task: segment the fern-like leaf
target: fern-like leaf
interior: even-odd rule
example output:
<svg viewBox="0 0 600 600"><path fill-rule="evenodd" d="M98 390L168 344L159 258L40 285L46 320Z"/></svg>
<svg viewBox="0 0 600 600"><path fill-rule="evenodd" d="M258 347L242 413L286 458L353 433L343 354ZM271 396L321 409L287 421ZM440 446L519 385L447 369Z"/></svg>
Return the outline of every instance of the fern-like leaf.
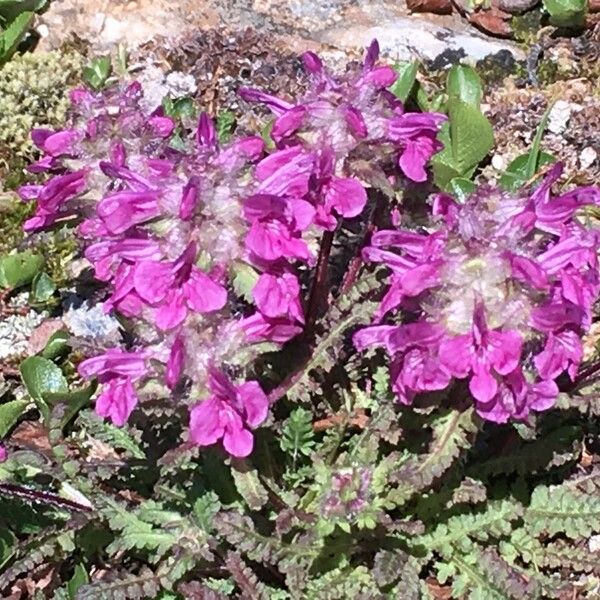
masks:
<svg viewBox="0 0 600 600"><path fill-rule="evenodd" d="M398 487L391 490L387 499L398 506L403 504L415 493L428 487L451 466L464 449L469 448L471 435L477 430L477 423L475 419L473 408L462 412L457 410L450 411L438 418L433 424L433 438L428 453L424 455L410 456L391 476L391 480L399 483Z"/></svg>
<svg viewBox="0 0 600 600"><path fill-rule="evenodd" d="M577 494L565 486L538 486L532 494L530 504L525 513L524 518L525 525L532 535L536 536L542 533L552 536L561 533L572 539L587 537L593 533L600 531L600 498L590 495Z"/></svg>
<svg viewBox="0 0 600 600"><path fill-rule="evenodd" d="M113 530L117 530L121 532L107 548L108 554L114 554L121 550L127 550L136 549L149 551L154 554L154 558L157 559L164 555L170 548L176 544L178 537L173 530L173 523L167 520L158 527L154 527L151 521L159 521L158 509L154 503L146 508L135 510L130 510L114 501L105 498L106 505L101 511L103 515L109 522ZM172 513L165 513L166 519L172 519ZM146 510L147 521L141 518ZM176 513L176 518L180 521L181 517Z"/></svg>
<svg viewBox="0 0 600 600"><path fill-rule="evenodd" d="M445 523L440 524L429 534L416 538L415 542L419 545L447 556L453 556L457 550L465 554L472 550L475 544L473 540L484 541L508 535L512 529L512 523L521 517L523 513L523 507L515 501L502 500L497 502L490 502L484 512L458 515L452 517Z"/></svg>
<svg viewBox="0 0 600 600"><path fill-rule="evenodd" d="M280 441L280 446L283 451L290 454L295 464L299 454L309 456L315 444L312 423L312 414L307 410L299 407L292 411L290 415L283 425L282 434Z"/></svg>
<svg viewBox="0 0 600 600"><path fill-rule="evenodd" d="M97 582L80 587L76 596L76 600L139 600L147 598L155 598L160 590L160 582L157 576L152 573L149 569L145 569L139 575L129 574L122 574L118 572L110 572L104 576L102 580Z"/></svg>
<svg viewBox="0 0 600 600"><path fill-rule="evenodd" d="M237 490L251 510L259 510L267 503L269 498L267 489L261 483L257 470L244 468L239 470L234 468L231 472Z"/></svg>
<svg viewBox="0 0 600 600"><path fill-rule="evenodd" d="M533 600L539 597L539 585L534 579L527 580L523 574L504 561L492 547L482 551L478 551L467 556L456 555L451 558L455 575L453 582L453 592L456 597L463 597L467 591L469 600L521 600L525 598Z"/></svg>
<svg viewBox="0 0 600 600"><path fill-rule="evenodd" d="M229 551L225 559L225 565L234 580L241 591L241 597L246 598L260 600L269 600L266 590L264 585L260 583L257 577L250 567L247 565L239 554L235 552Z"/></svg>

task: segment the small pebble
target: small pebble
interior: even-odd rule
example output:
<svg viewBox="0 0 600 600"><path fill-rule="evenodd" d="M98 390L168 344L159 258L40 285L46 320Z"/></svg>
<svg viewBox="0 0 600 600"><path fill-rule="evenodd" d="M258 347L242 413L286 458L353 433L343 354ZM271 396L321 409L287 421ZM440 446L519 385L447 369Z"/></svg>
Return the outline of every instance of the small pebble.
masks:
<svg viewBox="0 0 600 600"><path fill-rule="evenodd" d="M594 553L599 551L600 549L600 535L594 535L589 538L588 543L588 548L590 552Z"/></svg>
<svg viewBox="0 0 600 600"><path fill-rule="evenodd" d="M81 337L94 340L100 342L117 341L120 337L120 325L117 319L110 315L105 313L102 306L99 303L91 307L85 305L66 311L62 318L62 320L72 334L77 337Z"/></svg>
<svg viewBox="0 0 600 600"><path fill-rule="evenodd" d="M558 100L550 112L548 122L548 130L557 135L562 133L566 130L572 111L568 102Z"/></svg>
<svg viewBox="0 0 600 600"><path fill-rule="evenodd" d="M41 38L46 38L49 34L50 32L48 26L44 24L40 24L36 29L38 34Z"/></svg>
<svg viewBox="0 0 600 600"><path fill-rule="evenodd" d="M597 157L597 152L591 147L585 147L581 152L579 156L580 169L587 169L596 161Z"/></svg>
<svg viewBox="0 0 600 600"><path fill-rule="evenodd" d="M492 157L491 162L491 163L495 170L501 171L505 170L506 166L506 162L503 156L497 154Z"/></svg>
<svg viewBox="0 0 600 600"><path fill-rule="evenodd" d="M45 313L38 313L32 310L25 315L13 314L3 317L0 323L0 359L22 355L26 353L28 349L28 342L29 338L33 332L48 315Z"/></svg>
<svg viewBox="0 0 600 600"><path fill-rule="evenodd" d="M178 98L186 96L192 96L197 90L197 86L194 78L192 75L183 73L178 71L173 71L166 76L166 84L169 95L173 98Z"/></svg>
<svg viewBox="0 0 600 600"><path fill-rule="evenodd" d="M581 110L581 106L577 104L568 102L563 100L558 100L551 110L549 115L547 128L552 133L558 135L563 133L567 128L572 113Z"/></svg>

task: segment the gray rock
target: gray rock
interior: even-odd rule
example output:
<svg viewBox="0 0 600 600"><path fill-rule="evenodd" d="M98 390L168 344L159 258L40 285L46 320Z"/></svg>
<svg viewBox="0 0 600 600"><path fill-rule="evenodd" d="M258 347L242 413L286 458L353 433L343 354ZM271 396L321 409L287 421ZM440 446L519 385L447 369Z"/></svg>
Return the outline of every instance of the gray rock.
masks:
<svg viewBox="0 0 600 600"><path fill-rule="evenodd" d="M503 11L512 14L520 14L529 10L538 4L540 0L493 0L492 3L494 6Z"/></svg>
<svg viewBox="0 0 600 600"><path fill-rule="evenodd" d="M372 39L377 38L383 53L393 59L408 60L418 57L422 60L433 61L444 52L453 51L470 59L479 60L507 49L517 59L524 59L524 53L516 44L489 38L472 30L467 32L439 26L422 18L406 17L399 17L382 25L369 26L345 24L343 28L330 29L319 34L319 41L343 48L354 48L368 45Z"/></svg>

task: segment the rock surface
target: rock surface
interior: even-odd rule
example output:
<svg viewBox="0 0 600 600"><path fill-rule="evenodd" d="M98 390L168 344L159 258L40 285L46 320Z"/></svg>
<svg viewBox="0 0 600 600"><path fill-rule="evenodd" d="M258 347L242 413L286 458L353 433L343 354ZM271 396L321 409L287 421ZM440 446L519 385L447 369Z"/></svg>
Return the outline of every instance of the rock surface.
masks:
<svg viewBox="0 0 600 600"><path fill-rule="evenodd" d="M445 51L452 50L463 56L477 60L506 49L516 58L523 58L523 52L513 43L491 39L475 30L458 15L411 15L403 0L392 3L381 0L256 0L249 2L238 0L182 0L174 1L162 0L108 1L55 0L41 17L38 30L43 36L42 46L56 47L74 34L89 42L96 52L106 51L120 42L130 47L140 46L159 36L170 38L212 29L222 29L233 32L250 28L268 36L275 42L282 42L292 50L301 51L308 47L336 49L346 51L364 47L376 36L382 44L382 49L391 57L401 59L419 58L432 62Z"/></svg>

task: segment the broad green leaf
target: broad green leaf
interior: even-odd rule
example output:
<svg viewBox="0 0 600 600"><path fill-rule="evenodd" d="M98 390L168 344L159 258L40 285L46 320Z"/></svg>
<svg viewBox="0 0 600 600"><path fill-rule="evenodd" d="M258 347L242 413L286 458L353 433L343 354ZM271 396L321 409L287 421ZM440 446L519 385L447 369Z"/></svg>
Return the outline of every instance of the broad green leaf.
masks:
<svg viewBox="0 0 600 600"><path fill-rule="evenodd" d="M26 359L21 363L20 370L23 381L30 395L35 399L42 399L49 394L69 394L68 384L60 368L54 364L51 360L38 356L33 356Z"/></svg>
<svg viewBox="0 0 600 600"><path fill-rule="evenodd" d="M506 170L502 175L499 182L502 187L508 191L516 191L527 182L531 180L532 176L529 176L530 153L526 153L515 158L509 165ZM551 154L544 152L540 152L537 162L537 169L556 162L556 158Z"/></svg>
<svg viewBox="0 0 600 600"><path fill-rule="evenodd" d="M165 97L162 104L166 115L175 119L190 118L196 116L196 108L192 99L186 96L175 100L169 97Z"/></svg>
<svg viewBox="0 0 600 600"><path fill-rule="evenodd" d="M430 102L426 92L422 86L421 86L417 80L416 85L416 91L415 95L417 104L421 111L425 112L430 110Z"/></svg>
<svg viewBox="0 0 600 600"><path fill-rule="evenodd" d="M35 12L41 10L47 4L47 0L0 0L0 22L8 23L8 22L12 21L23 12Z"/></svg>
<svg viewBox="0 0 600 600"><path fill-rule="evenodd" d="M456 98L451 98L448 102L448 110L450 125L451 148L454 166L463 174L478 165L494 146L494 138L492 126L486 117L476 108Z"/></svg>
<svg viewBox="0 0 600 600"><path fill-rule="evenodd" d="M16 538L10 530L5 528L0 528L0 570L3 566L14 554Z"/></svg>
<svg viewBox="0 0 600 600"><path fill-rule="evenodd" d="M434 178L434 183L440 188L445 191L451 192L449 186L451 181L454 179L463 177L465 174L461 172L454 166L450 148L444 149L433 157L431 162Z"/></svg>
<svg viewBox="0 0 600 600"><path fill-rule="evenodd" d="M44 264L44 257L27 251L22 253L11 254L0 257L0 287L11 289L18 288L31 282L34 277L42 268Z"/></svg>
<svg viewBox="0 0 600 600"><path fill-rule="evenodd" d="M48 422L50 415L50 408L46 397L50 394L68 394L68 384L60 368L56 366L53 362L45 358L37 356L33 356L24 360L21 364L20 368L21 376L27 390L35 402L38 409L42 414L44 421Z"/></svg>
<svg viewBox="0 0 600 600"><path fill-rule="evenodd" d="M463 65L454 65L448 73L446 89L449 97L461 100L465 103L479 109L483 92L480 78L476 71L471 67Z"/></svg>
<svg viewBox="0 0 600 600"><path fill-rule="evenodd" d="M56 290L56 286L53 280L45 272L40 272L34 276L31 287L30 300L35 303L42 303L48 301L52 296Z"/></svg>
<svg viewBox="0 0 600 600"><path fill-rule="evenodd" d="M8 60L16 50L19 44L27 32L36 14L31 11L27 11L21 13L12 20L0 34L0 65Z"/></svg>
<svg viewBox="0 0 600 600"><path fill-rule="evenodd" d="M103 87L111 73L112 67L110 56L102 56L93 59L89 66L85 67L83 70L83 78L91 87L98 90Z"/></svg>
<svg viewBox="0 0 600 600"><path fill-rule="evenodd" d="M75 566L73 574L71 578L67 584L67 590L70 600L75 600L77 596L77 592L82 585L89 583L89 577L85 567L82 563L79 563Z"/></svg>
<svg viewBox="0 0 600 600"><path fill-rule="evenodd" d="M176 131L171 137L169 141L169 147L175 150L183 152L186 150L186 144L182 137L180 133Z"/></svg>
<svg viewBox="0 0 600 600"><path fill-rule="evenodd" d="M433 156L431 163L434 177L434 181L437 186L445 191L450 191L449 184L454 179L466 175L457 168L452 154L450 134L450 127L448 121L442 125L438 137L439 141L444 145L443 149Z"/></svg>
<svg viewBox="0 0 600 600"><path fill-rule="evenodd" d="M59 427L63 428L73 419L80 410L89 404L90 399L97 389L97 383L93 382L86 387L64 393L62 392L46 392L43 397L44 402L50 407L54 407L61 403L65 405L64 412L60 415Z"/></svg>
<svg viewBox="0 0 600 600"><path fill-rule="evenodd" d="M445 106L448 99L447 95L442 92L438 92L440 93L435 94L431 100L429 104L429 111L434 112L441 112L445 114L446 110Z"/></svg>
<svg viewBox="0 0 600 600"><path fill-rule="evenodd" d="M0 405L0 438L5 437L8 432L15 424L26 409L29 404L29 401L22 399L16 399Z"/></svg>
<svg viewBox="0 0 600 600"><path fill-rule="evenodd" d="M398 73L398 78L390 88L390 91L404 103L410 95L415 85L416 77L418 69L418 61L413 61L409 62L396 63L393 68Z"/></svg>
<svg viewBox="0 0 600 600"><path fill-rule="evenodd" d="M454 177L449 183L449 190L462 204L469 195L475 191L476 187L474 183L470 180L465 178L459 177Z"/></svg>
<svg viewBox="0 0 600 600"><path fill-rule="evenodd" d="M68 346L67 342L69 338L69 334L63 330L59 330L51 335L45 347L41 353L42 357L52 360L64 354L68 350Z"/></svg>
<svg viewBox="0 0 600 600"><path fill-rule="evenodd" d="M551 24L561 27L580 27L584 25L586 15L588 8L588 4L587 0L543 0L543 4L550 16L550 20Z"/></svg>

